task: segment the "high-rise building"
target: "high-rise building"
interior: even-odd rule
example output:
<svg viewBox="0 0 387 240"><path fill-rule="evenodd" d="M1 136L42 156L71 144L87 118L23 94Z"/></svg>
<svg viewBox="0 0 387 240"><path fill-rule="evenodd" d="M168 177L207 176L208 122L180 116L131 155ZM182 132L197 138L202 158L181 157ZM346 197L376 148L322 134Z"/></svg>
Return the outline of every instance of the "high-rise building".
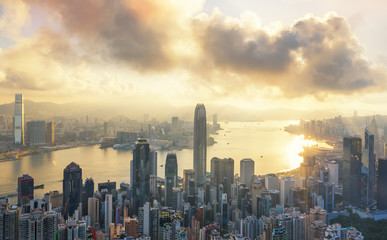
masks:
<svg viewBox="0 0 387 240"><path fill-rule="evenodd" d="M338 185L339 183L339 163L337 161L333 160L332 160L328 162L327 167L328 165L329 178L329 182L334 183L332 184Z"/></svg>
<svg viewBox="0 0 387 240"><path fill-rule="evenodd" d="M82 213L85 217L87 215L88 211L88 199L92 197L93 197L94 193L94 182L92 178L87 178L85 181L83 188L82 195Z"/></svg>
<svg viewBox="0 0 387 240"><path fill-rule="evenodd" d="M135 218L125 218L124 221L125 232L128 236L133 237L137 234L138 220Z"/></svg>
<svg viewBox="0 0 387 240"><path fill-rule="evenodd" d="M194 118L194 141L193 158L195 174L195 181L197 186L201 186L205 184L206 180L206 169L207 147L207 133L206 110L204 104L197 104L195 109Z"/></svg>
<svg viewBox="0 0 387 240"><path fill-rule="evenodd" d="M172 135L176 135L178 133L179 129L179 121L178 117L172 117L171 122L171 129Z"/></svg>
<svg viewBox="0 0 387 240"><path fill-rule="evenodd" d="M343 142L343 199L345 204L350 204L356 206L360 206L361 198L361 165L362 147L361 138L353 137L344 137Z"/></svg>
<svg viewBox="0 0 387 240"><path fill-rule="evenodd" d="M55 126L53 121L51 121L47 123L46 130L46 143L49 145L53 145L55 142Z"/></svg>
<svg viewBox="0 0 387 240"><path fill-rule="evenodd" d="M95 227L99 225L99 211L100 213L99 204L99 199L94 197L90 197L88 200L88 214L90 217L90 225L91 227Z"/></svg>
<svg viewBox="0 0 387 240"><path fill-rule="evenodd" d="M374 150L374 136L371 132L366 129L365 132L365 145L363 154L362 158L362 162L366 172L362 180L362 188L361 192L362 196L362 203L366 206L371 206L374 202L374 197L376 189L375 190L376 178L376 158Z"/></svg>
<svg viewBox="0 0 387 240"><path fill-rule="evenodd" d="M104 221L105 227L105 233L109 233L109 227L113 220L113 202L112 195L110 194L106 194L105 197L105 217L105 223Z"/></svg>
<svg viewBox="0 0 387 240"><path fill-rule="evenodd" d="M31 122L27 122L27 139L26 141L32 146L41 146L46 144L46 122L44 121L29 121Z"/></svg>
<svg viewBox="0 0 387 240"><path fill-rule="evenodd" d="M18 239L18 221L19 215L18 210L16 205L11 206L5 205L0 204L0 239L10 240L14 240Z"/></svg>
<svg viewBox="0 0 387 240"><path fill-rule="evenodd" d="M220 159L215 157L211 159L211 184L214 186L218 186L222 183L224 188L225 194L226 192L228 196L231 196L231 186L234 182L234 160L231 158ZM219 189L217 189L218 193L219 195Z"/></svg>
<svg viewBox="0 0 387 240"><path fill-rule="evenodd" d="M26 174L21 177L18 177L18 206L28 204L30 203L30 200L34 199L34 179L30 176Z"/></svg>
<svg viewBox="0 0 387 240"><path fill-rule="evenodd" d="M382 210L387 209L387 190L386 192L387 186L387 158L379 158L378 161L378 169L377 188L377 208Z"/></svg>
<svg viewBox="0 0 387 240"><path fill-rule="evenodd" d="M150 155L151 167L151 175L153 175L157 177L157 171L158 167L157 162L157 152L155 151L150 151Z"/></svg>
<svg viewBox="0 0 387 240"><path fill-rule="evenodd" d="M280 203L283 207L284 206L287 204L288 204L289 198L289 192L290 188L295 186L295 181L293 178L289 177L282 177L280 181Z"/></svg>
<svg viewBox="0 0 387 240"><path fill-rule="evenodd" d="M30 213L21 215L19 219L18 227L19 239L31 239L36 240L40 239L55 240L56 224L57 224L56 215L53 211L46 212L45 213L43 209L37 208Z"/></svg>
<svg viewBox="0 0 387 240"><path fill-rule="evenodd" d="M191 179L195 179L195 171L192 169L184 169L183 172L183 191L186 192L187 192L188 186L188 180Z"/></svg>
<svg viewBox="0 0 387 240"><path fill-rule="evenodd" d="M176 200L173 193L173 188L177 186L178 169L177 160L176 154L172 153L169 153L166 158L165 169L165 205L169 207L175 207L176 205Z"/></svg>
<svg viewBox="0 0 387 240"><path fill-rule="evenodd" d="M277 175L273 174L267 174L265 177L265 185L266 189L271 190L278 190L279 192L279 179Z"/></svg>
<svg viewBox="0 0 387 240"><path fill-rule="evenodd" d="M240 162L240 180L242 184L246 184L246 186L250 189L251 189L251 185L252 179L254 175L254 169L255 171L254 162L252 159L248 158L249 159L242 159Z"/></svg>
<svg viewBox="0 0 387 240"><path fill-rule="evenodd" d="M141 235L142 234L144 234L148 236L152 239L158 239L159 235L158 236L159 220L159 209L155 208L151 208L149 203L147 201L142 208L141 206L138 211L138 224L137 233Z"/></svg>
<svg viewBox="0 0 387 240"><path fill-rule="evenodd" d="M24 140L25 142L24 135L24 102L22 94L15 94L15 99L14 118L14 144L19 145L24 145Z"/></svg>
<svg viewBox="0 0 387 240"><path fill-rule="evenodd" d="M64 219L68 219L69 216L73 216L75 211L78 207L81 201L82 191L82 170L79 165L72 161L64 170L63 177L63 197Z"/></svg>
<svg viewBox="0 0 387 240"><path fill-rule="evenodd" d="M139 207L143 206L146 202L150 202L150 177L151 173L150 154L149 144L146 139L140 139L135 143L135 148L133 151L133 169L132 174L133 174L132 178L133 182L132 187L133 185L133 199L132 203L134 212L137 212Z"/></svg>

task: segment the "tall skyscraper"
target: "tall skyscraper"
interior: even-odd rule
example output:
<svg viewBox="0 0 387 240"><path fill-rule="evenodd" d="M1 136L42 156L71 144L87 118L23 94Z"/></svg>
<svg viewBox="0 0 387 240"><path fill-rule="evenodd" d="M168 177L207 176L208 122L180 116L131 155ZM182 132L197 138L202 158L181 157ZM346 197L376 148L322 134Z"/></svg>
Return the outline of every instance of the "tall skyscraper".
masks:
<svg viewBox="0 0 387 240"><path fill-rule="evenodd" d="M133 174L132 178L133 182L132 187L133 185L133 199L132 203L134 212L137 212L139 207L143 206L147 202L151 202L150 195L150 182L151 168L150 153L149 144L146 139L140 139L135 143L135 148L133 151L133 169L132 174Z"/></svg>
<svg viewBox="0 0 387 240"><path fill-rule="evenodd" d="M178 169L177 160L176 154L172 153L169 153L166 158L165 169L165 205L169 207L175 207L176 205L176 201L175 196L173 193L173 188L177 186Z"/></svg>
<svg viewBox="0 0 387 240"><path fill-rule="evenodd" d="M195 179L197 186L201 186L205 184L206 180L206 168L207 146L207 131L206 114L206 110L204 104L197 104L195 109L194 118L194 143L193 158L195 174L196 174Z"/></svg>
<svg viewBox="0 0 387 240"><path fill-rule="evenodd" d="M46 144L46 122L44 121L29 121L31 122L27 122L27 143L31 145L32 146L41 146Z"/></svg>
<svg viewBox="0 0 387 240"><path fill-rule="evenodd" d="M113 220L113 202L112 195L110 194L106 194L105 197L105 217L105 223L104 221L105 227L105 233L109 233L109 227Z"/></svg>
<svg viewBox="0 0 387 240"><path fill-rule="evenodd" d="M362 161L365 168L366 172L362 180L362 188L361 192L362 196L362 203L366 206L371 206L374 202L374 196L376 189L375 190L376 178L376 158L374 150L374 136L371 132L366 129L365 132L365 144Z"/></svg>
<svg viewBox="0 0 387 240"><path fill-rule="evenodd" d="M22 94L15 94L15 99L14 118L14 143L17 145L24 145L24 140L25 142L24 135L24 102Z"/></svg>
<svg viewBox="0 0 387 240"><path fill-rule="evenodd" d="M192 169L184 169L183 172L183 191L187 192L188 186L188 180L191 179L195 179L195 171Z"/></svg>
<svg viewBox="0 0 387 240"><path fill-rule="evenodd" d="M219 184L223 184L223 187L226 194L227 192L227 196L231 196L231 186L234 182L234 160L231 158L220 159L215 157L211 159L211 184L216 187L219 188ZM217 195L219 195L219 190L218 188L217 191Z"/></svg>
<svg viewBox="0 0 387 240"><path fill-rule="evenodd" d="M356 206L360 206L361 198L361 165L362 147L361 138L353 137L344 137L343 142L343 199L345 204L350 204Z"/></svg>
<svg viewBox="0 0 387 240"><path fill-rule="evenodd" d="M386 192L387 186L387 158L379 158L378 161L378 169L377 188L377 208L382 210L387 209L387 190Z"/></svg>
<svg viewBox="0 0 387 240"><path fill-rule="evenodd" d="M18 177L18 206L28 204L30 203L30 200L34 199L34 179L30 176L26 174L21 177Z"/></svg>
<svg viewBox="0 0 387 240"><path fill-rule="evenodd" d="M157 167L158 169L157 160L157 152L155 151L150 151L151 168L151 175L153 175L157 177Z"/></svg>
<svg viewBox="0 0 387 240"><path fill-rule="evenodd" d="M255 170L254 166L254 162L252 159L248 158L249 159L242 159L240 162L240 175L241 183L244 184L251 189L251 186L252 178L254 175L254 170Z"/></svg>
<svg viewBox="0 0 387 240"><path fill-rule="evenodd" d="M81 201L82 185L82 170L79 165L72 161L64 170L63 177L63 199L64 217L67 221L68 216L73 216L74 212L78 207Z"/></svg>
<svg viewBox="0 0 387 240"><path fill-rule="evenodd" d="M289 203L289 192L290 188L295 186L295 181L293 178L289 177L282 177L280 181L280 203L283 207L284 206Z"/></svg>
<svg viewBox="0 0 387 240"><path fill-rule="evenodd" d="M46 130L46 143L50 145L53 145L55 142L55 126L53 121L51 121L47 123Z"/></svg>

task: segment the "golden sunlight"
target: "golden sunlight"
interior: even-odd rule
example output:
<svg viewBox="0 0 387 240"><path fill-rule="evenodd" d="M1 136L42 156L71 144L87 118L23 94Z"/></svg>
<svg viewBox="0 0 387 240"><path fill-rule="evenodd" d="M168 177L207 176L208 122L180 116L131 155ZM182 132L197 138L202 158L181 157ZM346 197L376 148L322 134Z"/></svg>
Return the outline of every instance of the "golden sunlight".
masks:
<svg viewBox="0 0 387 240"><path fill-rule="evenodd" d="M289 144L286 149L287 154L287 158L289 162L289 168L292 169L299 167L303 160L303 157L299 155L305 150L302 148L313 146L318 144L317 142L313 140L309 140L304 138L304 135L299 135L294 138Z"/></svg>

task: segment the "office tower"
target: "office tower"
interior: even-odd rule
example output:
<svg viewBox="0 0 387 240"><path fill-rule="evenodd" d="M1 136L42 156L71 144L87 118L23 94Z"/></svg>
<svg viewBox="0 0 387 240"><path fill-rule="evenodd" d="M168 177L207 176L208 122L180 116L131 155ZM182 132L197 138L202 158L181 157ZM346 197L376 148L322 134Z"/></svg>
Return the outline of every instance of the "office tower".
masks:
<svg viewBox="0 0 387 240"><path fill-rule="evenodd" d="M0 239L10 240L14 240L18 239L18 221L19 215L18 210L16 205L11 206L7 205L1 205L0 203Z"/></svg>
<svg viewBox="0 0 387 240"><path fill-rule="evenodd" d="M280 181L280 203L283 207L284 206L287 204L288 204L289 196L289 192L290 188L295 186L295 182L293 178L289 177L282 177Z"/></svg>
<svg viewBox="0 0 387 240"><path fill-rule="evenodd" d="M179 127L179 121L178 117L172 117L171 122L171 131L172 135L176 135L178 133Z"/></svg>
<svg viewBox="0 0 387 240"><path fill-rule="evenodd" d="M335 186L333 183L327 182L324 184L323 190L324 190L323 196L324 200L324 208L327 212L331 213L334 209L334 202Z"/></svg>
<svg viewBox="0 0 387 240"><path fill-rule="evenodd" d="M195 109L194 118L194 143L193 156L194 168L196 176L195 181L197 186L201 186L205 184L206 180L206 169L207 147L207 131L206 114L206 110L204 104L197 104Z"/></svg>
<svg viewBox="0 0 387 240"><path fill-rule="evenodd" d="M184 169L183 172L183 191L186 192L187 192L188 186L188 180L191 179L195 179L195 171L192 169Z"/></svg>
<svg viewBox="0 0 387 240"><path fill-rule="evenodd" d="M89 197L91 198L88 198L88 214L90 217L90 225L91 227L95 227L99 225L99 215L100 211L99 207L100 203L98 198L93 197Z"/></svg>
<svg viewBox="0 0 387 240"><path fill-rule="evenodd" d="M149 145L146 139L138 139L135 144L135 148L133 151L133 173L135 173L133 177L133 199L132 203L134 211L137 212L139 207L143 206L146 202L150 202L150 181L149 183L151 173L150 158L150 152Z"/></svg>
<svg viewBox="0 0 387 240"><path fill-rule="evenodd" d="M84 216L87 215L88 209L88 199L92 197L93 197L94 193L94 182L92 178L87 178L84 185L82 195L82 209L83 213L82 213Z"/></svg>
<svg viewBox="0 0 387 240"><path fill-rule="evenodd" d="M196 206L196 197L195 195L196 183L194 179L190 179L189 178L186 192L187 194L187 202L191 204L191 206Z"/></svg>
<svg viewBox="0 0 387 240"><path fill-rule="evenodd" d="M150 155L151 167L151 175L153 175L157 177L157 171L158 167L157 162L157 152L155 151L150 151Z"/></svg>
<svg viewBox="0 0 387 240"><path fill-rule="evenodd" d="M360 206L361 194L361 162L362 148L361 139L356 137L344 137L343 142L343 199L345 204L350 204L356 206Z"/></svg>
<svg viewBox="0 0 387 240"><path fill-rule="evenodd" d="M108 136L108 122L104 122L103 129L103 136L106 137Z"/></svg>
<svg viewBox="0 0 387 240"><path fill-rule="evenodd" d="M167 158L166 156L165 171L165 205L169 207L175 207L176 203L176 199L174 199L173 188L177 186L177 176L178 170L177 159L176 154L172 153L168 153Z"/></svg>
<svg viewBox="0 0 387 240"><path fill-rule="evenodd" d="M24 102L22 94L15 94L15 99L14 118L14 144L19 145L24 145L24 140L25 142L24 135Z"/></svg>
<svg viewBox="0 0 387 240"><path fill-rule="evenodd" d="M113 199L112 201L112 196L111 194L107 194L106 196L105 194L105 203L104 201L105 207L105 219L104 223L105 227L105 232L106 234L109 233L109 227L112 222L113 207L112 205Z"/></svg>
<svg viewBox="0 0 387 240"><path fill-rule="evenodd" d="M279 190L279 179L277 175L273 174L267 174L265 177L265 188L269 190Z"/></svg>
<svg viewBox="0 0 387 240"><path fill-rule="evenodd" d="M122 144L129 143L130 141L130 133L128 132L123 132L119 131L121 132L117 132L117 142L118 144Z"/></svg>
<svg viewBox="0 0 387 240"><path fill-rule="evenodd" d="M387 209L387 162L387 158L379 158L378 161L378 169L377 188L377 208L381 210L383 210Z"/></svg>
<svg viewBox="0 0 387 240"><path fill-rule="evenodd" d="M378 129L376 122L375 116L374 116L370 123L369 131L374 135L374 149L377 155L381 155L382 154L380 150L381 150L380 146L381 146L379 138Z"/></svg>
<svg viewBox="0 0 387 240"><path fill-rule="evenodd" d="M244 186L245 191L251 191L252 201L252 213L256 214L258 209L257 208L257 196L260 197L261 197L261 192L265 189L264 182L259 179L254 179L252 182L252 186L251 190L247 188ZM239 206L239 201L241 201L240 196L238 196L238 204ZM239 189L239 193L237 194L241 194L241 189ZM242 186L244 185L239 185Z"/></svg>
<svg viewBox="0 0 387 240"><path fill-rule="evenodd" d="M53 121L51 121L47 123L46 130L46 143L49 145L53 145L55 142L55 126Z"/></svg>
<svg viewBox="0 0 387 240"><path fill-rule="evenodd" d="M234 160L231 158L220 159L215 157L211 159L211 184L214 186L218 186L221 184L223 185L225 193L229 196L231 196L231 186L234 182ZM219 188L218 191L219 193Z"/></svg>
<svg viewBox="0 0 387 240"><path fill-rule="evenodd" d="M339 183L339 163L337 161L333 160L332 160L328 162L327 167L328 165L329 177L329 182L333 183L336 187Z"/></svg>
<svg viewBox="0 0 387 240"><path fill-rule="evenodd" d="M254 162L252 159L248 158L249 159L244 159L240 161L240 181L242 184L246 184L246 186L250 189L251 189L251 185L252 179L254 175L254 169L255 171Z"/></svg>
<svg viewBox="0 0 387 240"><path fill-rule="evenodd" d="M138 224L138 220L135 218L125 218L124 221L125 233L130 237L134 237L137 233Z"/></svg>
<svg viewBox="0 0 387 240"><path fill-rule="evenodd" d="M22 177L18 177L18 204L19 206L27 204L31 203L30 202L30 200L34 199L34 179L30 176L28 174L24 174Z"/></svg>
<svg viewBox="0 0 387 240"><path fill-rule="evenodd" d="M109 182L99 183L98 184L98 191L101 192L102 192L103 189L106 189L109 194L112 194L113 191L116 190L116 182L110 182L110 180L107 181Z"/></svg>
<svg viewBox="0 0 387 240"><path fill-rule="evenodd" d="M44 121L29 121L31 122L27 122L27 132L26 136L27 136L26 140L29 145L34 146L41 146L46 144L46 122Z"/></svg>
<svg viewBox="0 0 387 240"><path fill-rule="evenodd" d="M183 199L183 193L181 188L180 187L176 187L174 188L173 189L174 199L176 199L176 204L173 208L181 212L183 212L184 205L182 204L184 204Z"/></svg>
<svg viewBox="0 0 387 240"><path fill-rule="evenodd" d="M78 207L81 201L82 183L82 170L79 165L72 161L64 170L63 177L63 203L64 213L63 215L66 220L69 216L73 216L75 211Z"/></svg>
<svg viewBox="0 0 387 240"><path fill-rule="evenodd" d="M362 182L362 187L361 191L362 199L362 204L366 206L371 206L374 202L375 189L376 179L376 158L374 150L374 136L371 132L366 129L365 132L365 144L362 161L364 167L366 172L364 176L361 180Z"/></svg>

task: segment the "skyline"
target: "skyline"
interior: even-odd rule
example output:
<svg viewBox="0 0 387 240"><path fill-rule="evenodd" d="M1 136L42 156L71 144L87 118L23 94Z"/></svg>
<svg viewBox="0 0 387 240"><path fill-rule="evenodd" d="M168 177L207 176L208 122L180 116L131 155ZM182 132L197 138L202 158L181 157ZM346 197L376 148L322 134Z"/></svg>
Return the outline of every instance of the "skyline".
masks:
<svg viewBox="0 0 387 240"><path fill-rule="evenodd" d="M146 106L164 103L173 107L191 106L199 102L211 105L228 105L246 110L269 110L284 107L297 110L367 111L364 114L387 113L381 104L387 96L385 90L386 54L383 9L387 3L378 0L368 4L357 1L310 1L306 0L261 2L253 1L236 2L228 1L168 1L163 4L153 0L141 1L134 0L110 2L74 1L16 1L1 0L0 7L0 87L5 94L0 99L1 103L12 102L14 93L23 92L27 99L60 103L79 102L121 104L137 99ZM84 13L78 9L88 9Z"/></svg>

